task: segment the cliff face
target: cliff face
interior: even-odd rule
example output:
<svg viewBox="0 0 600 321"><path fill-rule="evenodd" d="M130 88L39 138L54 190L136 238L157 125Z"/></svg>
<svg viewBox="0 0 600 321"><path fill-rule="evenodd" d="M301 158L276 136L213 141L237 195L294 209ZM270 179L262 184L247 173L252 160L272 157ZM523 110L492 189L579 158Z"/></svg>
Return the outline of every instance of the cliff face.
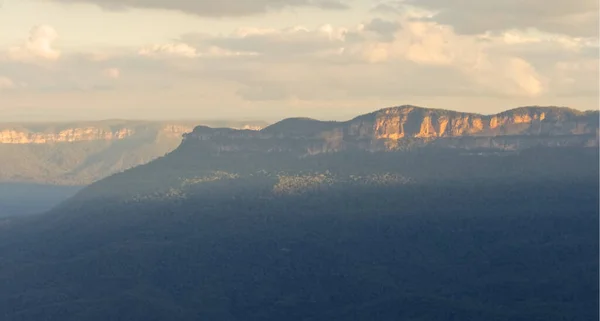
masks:
<svg viewBox="0 0 600 321"><path fill-rule="evenodd" d="M123 139L132 135L135 131L125 128L113 131L109 131L98 128L90 127L86 128L73 128L64 130L54 133L42 133L21 131L12 129L5 129L0 132L0 143L5 144L38 144L87 141L98 140L106 140L106 141Z"/></svg>
<svg viewBox="0 0 600 321"><path fill-rule="evenodd" d="M180 145L183 133L190 133L199 122L193 121L171 122L160 122L109 120L93 122L37 124L0 124L0 182L21 182L53 184L85 185L114 173L149 162L170 152ZM219 126L228 125L239 128L261 126L259 122L214 122L203 122Z"/></svg>
<svg viewBox="0 0 600 321"><path fill-rule="evenodd" d="M350 134L376 139L395 140L406 138L432 138L478 136L533 135L572 135L593 133L598 126L598 112L584 112L563 108L557 108L527 107L515 109L494 115L486 115L420 108L411 106L404 106L385 109L371 114L360 116L342 125L348 125Z"/></svg>
<svg viewBox="0 0 600 321"><path fill-rule="evenodd" d="M128 121L97 121L99 122L64 124L50 124L46 125L40 124L19 125L13 124L0 124L0 144L43 144L66 143L101 141L115 141L144 136L149 137L159 137L180 140L183 134L191 132L199 122L150 122ZM233 123L232 127L242 129L259 130L263 127L258 123L249 122L251 123Z"/></svg>
<svg viewBox="0 0 600 321"><path fill-rule="evenodd" d="M518 150L539 146L555 147L564 146L579 146L583 147L598 146L598 112L582 112L566 108L546 107L524 107L511 110L494 115L487 115L421 108L413 106L402 106L385 109L361 116L345 122L323 122L307 119L289 119L273 125L259 132L227 131L198 127L191 134L185 135L187 144L201 144L219 152L228 151L294 151L309 154L347 150L389 151L405 149L417 146L431 146L448 148ZM299 130L303 128L312 128L309 130Z"/></svg>
<svg viewBox="0 0 600 321"><path fill-rule="evenodd" d="M115 126L105 126L100 122L100 123L83 126L72 125L67 128L57 128L53 127L37 128L30 126L26 128L14 126L4 126L4 128L0 128L0 144L40 144L63 143L70 143L92 141L113 141L126 139L136 135L150 135L163 136L173 138L180 138L184 133L191 132L194 127L192 124L169 124L139 123L123 124Z"/></svg>
<svg viewBox="0 0 600 321"><path fill-rule="evenodd" d="M586 113L564 108L553 108L527 107L511 110L495 115L483 115L428 109L407 106L382 110L376 113L373 128L373 138L378 139L398 139L407 137L424 138L471 136L528 135L574 135L592 133L598 126L598 113L590 112Z"/></svg>
<svg viewBox="0 0 600 321"><path fill-rule="evenodd" d="M468 177L483 179L531 179L535 177L583 177L589 174L589 168L596 168L598 141L598 112L582 112L561 108L520 108L493 115L484 115L420 108L412 106L402 106L377 111L343 122L326 122L305 118L293 118L284 120L259 131L241 130L200 126L184 136L183 142L173 152L150 163L110 177L90 186L77 196L77 202L103 197L137 201L152 199L184 199L190 195L215 195L216 188L220 188L228 195L235 192L236 182L259 182L255 190L264 190L279 194L314 192L339 184L401 184L431 180L442 181ZM572 147L568 148L538 148L534 147ZM408 150L416 152L393 152Z"/></svg>

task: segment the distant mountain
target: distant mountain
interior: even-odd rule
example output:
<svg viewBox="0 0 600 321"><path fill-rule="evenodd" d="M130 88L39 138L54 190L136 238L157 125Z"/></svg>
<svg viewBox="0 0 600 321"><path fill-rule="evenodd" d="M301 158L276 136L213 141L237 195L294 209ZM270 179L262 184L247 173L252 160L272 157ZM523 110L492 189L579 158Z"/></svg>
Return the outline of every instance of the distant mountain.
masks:
<svg viewBox="0 0 600 321"><path fill-rule="evenodd" d="M187 140L205 141L213 141L215 148L230 150L238 149L243 150L267 148L262 151L277 149L281 150L293 148L298 152L314 154L347 150L389 151L428 146L469 150L482 148L491 150L514 151L539 146L598 146L598 127L599 115L598 111L581 112L573 109L550 107L525 107L514 109L494 115L485 115L424 108L412 106L402 106L384 109L343 122L322 122L310 119L287 119L272 125L258 132L248 132L197 127L192 133L184 135ZM253 143L248 143L248 139L252 139Z"/></svg>
<svg viewBox="0 0 600 321"><path fill-rule="evenodd" d="M599 143L598 125L599 111L583 112L567 108L551 107L525 107L513 109L494 115L485 115L409 106L400 106L380 110L343 122L326 122L305 118L290 118L269 126L262 122L193 121L173 122L152 122L113 120L109 121L54 124L0 124L0 182L18 182L69 185L85 185L110 175L148 162L177 148L183 135L187 145L197 142L214 151L252 151L256 152L293 151L305 155L344 151L392 151L412 149L417 147L450 148L472 151L480 149L499 151L514 151L539 146L597 147Z"/></svg>
<svg viewBox="0 0 600 321"><path fill-rule="evenodd" d="M406 106L384 109L343 122L325 122L304 118L287 119L257 131L197 126L191 133L185 134L182 144L171 153L151 163L105 179L85 189L69 202L77 203L92 199L106 198L128 200L187 198L209 192L204 188L214 189L214 182L221 182L227 186L242 186L241 182L262 180L268 193L293 193L360 183L380 185L472 178L487 180L507 179L524 180L589 176L596 166L598 145L598 112L581 112L566 108L546 107L531 107L519 108L490 116Z"/></svg>
<svg viewBox="0 0 600 321"><path fill-rule="evenodd" d="M228 126L234 128L259 130L268 124L258 121L186 121L164 122L113 120L106 121L63 123L32 123L28 124L0 123L0 182L16 182L67 185L85 185L114 173L146 163L171 151L179 145L183 134L192 131L195 126L202 124L214 126Z"/></svg>
<svg viewBox="0 0 600 321"><path fill-rule="evenodd" d="M379 111L344 122L322 122L310 119L288 119L258 131L197 126L176 149L162 157L95 182L45 215L0 218L0 314L2 321L97 321L112 320L145 321L180 320L266 321L397 320L447 321L451 320L530 321L598 320L599 266L598 113L556 108L523 108L489 116L404 106Z"/></svg>
<svg viewBox="0 0 600 321"><path fill-rule="evenodd" d="M83 187L79 186L64 186L36 184L18 183L0 183L0 218L12 216L39 214L46 212L61 202L71 197Z"/></svg>

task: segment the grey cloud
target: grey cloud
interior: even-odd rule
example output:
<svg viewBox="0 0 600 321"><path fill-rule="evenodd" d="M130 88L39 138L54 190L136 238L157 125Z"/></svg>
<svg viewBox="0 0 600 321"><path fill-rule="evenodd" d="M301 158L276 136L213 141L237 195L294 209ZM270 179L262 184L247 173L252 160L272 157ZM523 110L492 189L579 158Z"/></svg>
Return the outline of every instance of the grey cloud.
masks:
<svg viewBox="0 0 600 321"><path fill-rule="evenodd" d="M401 3L397 2L390 2L386 3L380 3L374 6L371 10L372 12L379 13L389 14L390 13L398 14L401 13Z"/></svg>
<svg viewBox="0 0 600 321"><path fill-rule="evenodd" d="M382 40L390 41L394 40L394 36L397 31L400 30L401 26L397 21L392 21L384 20L380 18L375 18L365 25L365 30L374 32L380 35L384 39Z"/></svg>
<svg viewBox="0 0 600 321"><path fill-rule="evenodd" d="M548 32L565 34L573 36L598 37L599 9L598 0L489 0L485 1L479 0L407 0L401 3L393 2L390 6L401 6L407 4L437 12L433 19L440 23L453 26L457 32L465 34L476 34L488 31L499 31L514 28L536 28Z"/></svg>
<svg viewBox="0 0 600 321"><path fill-rule="evenodd" d="M306 101L313 101L355 99L401 99L406 96L441 97L460 97L491 96L498 95L495 91L488 88L483 88L474 82L466 75L452 68L436 66L424 66L405 61L379 65L353 64L341 66L332 65L324 63L307 68L301 64L284 66L280 64L266 65L260 65L249 67L242 73L238 73L228 80L238 83L241 87L236 93L240 98L249 101L282 101L294 98ZM435 80L431 80L431 75L435 75Z"/></svg>
<svg viewBox="0 0 600 321"><path fill-rule="evenodd" d="M375 19L365 24L363 31L348 31L343 39L338 31L328 26L314 30L287 29L264 32L254 30L255 34L242 32L229 36L214 36L202 34L189 34L177 39L193 46L199 50L213 46L234 51L260 52L259 56L173 58L163 59L154 59L137 55L137 48L119 51L105 60L90 61L90 55L80 54L66 54L55 63L55 68L44 68L32 65L0 62L0 75L19 81L26 81L32 89L38 88L48 90L118 90L136 88L151 91L155 88L176 88L206 84L221 86L229 93L248 101L276 102L295 98L308 101L367 99L401 99L405 96L442 97L463 97L505 95L498 87L512 84L512 78L506 80L501 74L497 80L492 70L489 74L491 79L488 84L479 84L473 77L450 65L446 66L413 63L401 56L396 56L377 64L367 64L360 55L361 43L370 44L375 34L391 34L396 27L390 21ZM554 77L550 72L557 60L576 61L581 54L591 55L597 52L597 47L586 52L566 50L553 42L507 45L495 39L486 48L486 54L507 57L521 57L533 63L542 76L559 79L568 77L576 79L573 86L558 81L551 89L565 88L562 92L574 91L584 83L598 85L593 80L597 73L583 67L576 71L569 71ZM101 78L101 71L107 68L119 68L123 76L117 81ZM316 52L328 51L340 47L348 49L342 54L312 55ZM401 32L410 32L409 24ZM350 41L350 35L356 35Z"/></svg>
<svg viewBox="0 0 600 321"><path fill-rule="evenodd" d="M599 92L596 86L595 88L581 89L576 89L572 91L568 91L558 92L555 96L562 97L569 97L569 98L573 97L582 98L580 97L590 98L594 98L596 102L596 105L598 105L598 96Z"/></svg>
<svg viewBox="0 0 600 321"><path fill-rule="evenodd" d="M280 10L291 7L314 7L329 10L340 10L348 8L348 0L49 0L54 2L69 3L85 3L97 5L107 10L124 10L132 8L162 9L179 11L206 17L235 17L259 14L264 13L269 11Z"/></svg>
<svg viewBox="0 0 600 321"><path fill-rule="evenodd" d="M0 75L7 77L16 82L22 82L27 84L27 87L38 87L44 84L50 84L55 78L56 72L47 68L44 68L37 65L15 62L0 61Z"/></svg>
<svg viewBox="0 0 600 321"><path fill-rule="evenodd" d="M580 53L580 56L584 58L597 59L599 55L600 49L597 45L595 46L590 46L582 49Z"/></svg>
<svg viewBox="0 0 600 321"><path fill-rule="evenodd" d="M557 61L572 60L590 59L598 56L598 47L585 47L578 50L570 50L559 44L551 42L541 42L539 43L531 43L517 44L494 48L494 53L509 56L513 56L523 58L541 70L545 69Z"/></svg>
<svg viewBox="0 0 600 321"><path fill-rule="evenodd" d="M205 38L203 35L197 36L190 34L183 36L181 40L194 46L201 50L206 47L215 46L224 49L236 52L248 52L261 54L264 57L284 57L288 60L294 57L313 54L325 50L329 50L337 48L344 44L342 41L337 39L330 39L324 34L320 34L316 31L298 31L286 32L284 31L271 34L261 34L249 35L241 37L234 36L228 37Z"/></svg>
<svg viewBox="0 0 600 321"><path fill-rule="evenodd" d="M42 65L0 60L0 75L8 77L18 83L25 83L27 89L42 92L81 91L99 91L114 90L121 87L136 86L140 83L151 86L165 82L165 78L173 74L173 69L161 61L145 60L133 55L122 54L102 61L91 61L89 55L83 54L64 54L59 61L54 62L52 68ZM108 68L114 68L125 71L118 80L106 78L104 71Z"/></svg>
<svg viewBox="0 0 600 321"><path fill-rule="evenodd" d="M250 101L276 101L285 100L291 98L290 93L282 85L275 83L264 82L266 83L261 83L255 84L251 86L245 86L239 89L236 94L245 100Z"/></svg>

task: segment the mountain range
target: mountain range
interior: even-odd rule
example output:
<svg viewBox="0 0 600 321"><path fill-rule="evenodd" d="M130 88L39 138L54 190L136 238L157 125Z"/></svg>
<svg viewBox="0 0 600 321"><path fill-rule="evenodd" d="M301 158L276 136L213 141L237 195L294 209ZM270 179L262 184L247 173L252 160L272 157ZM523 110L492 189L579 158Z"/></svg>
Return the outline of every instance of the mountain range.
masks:
<svg viewBox="0 0 600 321"><path fill-rule="evenodd" d="M0 124L0 183L12 182L63 185L86 185L115 173L146 163L173 150L180 144L182 135L188 140L210 139L222 149L285 148L286 140L294 141L293 148L299 148L307 154L355 149L359 150L382 151L401 150L421 146L456 148L470 150L480 148L510 151L536 146L598 146L598 111L583 112L567 108L549 107L521 107L493 115L485 115L409 106L400 106L380 110L343 122L327 122L304 118L289 118L270 126L260 121L203 121L157 122L116 120L91 122L42 124Z"/></svg>
<svg viewBox="0 0 600 321"><path fill-rule="evenodd" d="M258 121L180 121L166 122L111 120L102 121L61 123L0 123L0 183L30 183L50 185L85 185L107 176L150 161L171 151L179 145L182 135L192 131L194 127L200 124L206 124L214 126L229 126L233 128L260 129L268 124Z"/></svg>
<svg viewBox="0 0 600 321"><path fill-rule="evenodd" d="M370 113L344 122L326 122L302 118L286 119L258 131L200 126L185 134L180 145L162 157L96 181L45 214L0 218L0 315L3 321L126 320L130 321L193 320L249 321L402 320L437 321L459 320L520 321L598 320L599 279L598 206L599 200L598 113L558 108L524 107L492 116L401 106Z"/></svg>
<svg viewBox="0 0 600 321"><path fill-rule="evenodd" d="M534 147L598 147L598 111L584 112L560 107L522 107L491 115L467 113L405 105L383 109L344 121L322 121L306 118L289 118L271 125L258 121L197 121L159 122L115 120L67 123L0 124L0 188L6 191L0 205L0 216L39 212L71 196L81 188L101 179L162 157L178 148L185 151L203 150L204 154L225 152L271 154L277 151L295 154L293 158L353 151L385 152L419 150L449 150L467 153L512 153Z"/></svg>
<svg viewBox="0 0 600 321"><path fill-rule="evenodd" d="M557 108L523 107L488 116L483 115L422 108L411 106L401 106L381 110L354 118L345 122L325 122L305 118L287 119L256 132L233 130L217 130L203 126L196 127L192 133L185 135L186 139L202 141L215 141L221 150L261 149L260 145L282 149L287 147L277 147L280 142L285 146L289 140L294 140L294 146L309 154L347 150L387 151L402 150L420 146L426 146L463 149L468 150L481 148L507 151L524 149L537 146L598 146L598 111L582 112L565 108ZM231 142L231 145L220 143L225 141Z"/></svg>
<svg viewBox="0 0 600 321"><path fill-rule="evenodd" d="M480 177L526 176L536 172L547 173L553 165L556 176L566 172L574 176L584 162L594 161L593 155L598 150L598 111L582 112L564 108L548 107L524 107L489 116L407 106L400 106L380 110L343 122L321 121L304 118L292 118L283 120L259 131L197 126L192 132L184 134L182 144L171 153L146 166L142 166L92 185L80 193L79 198L116 196L147 197L149 192L178 197L207 182L234 181L261 176L268 180L274 180L274 191L291 183L315 187L351 180L403 182L419 180L458 178L462 175L472 175ZM535 157L556 157L556 162L536 163ZM364 175L362 166L369 163L373 168ZM563 155L563 151L570 148L575 152L571 155ZM482 161L480 156L503 156ZM564 162L573 163L572 171L564 167ZM353 158L353 163L344 162L343 157ZM572 159L580 153L581 159Z"/></svg>

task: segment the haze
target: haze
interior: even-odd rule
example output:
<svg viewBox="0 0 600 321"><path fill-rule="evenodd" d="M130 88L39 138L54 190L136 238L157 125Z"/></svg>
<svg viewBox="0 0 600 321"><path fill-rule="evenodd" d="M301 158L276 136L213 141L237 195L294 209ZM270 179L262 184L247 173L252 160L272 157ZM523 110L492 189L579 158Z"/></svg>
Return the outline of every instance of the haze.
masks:
<svg viewBox="0 0 600 321"><path fill-rule="evenodd" d="M0 115L4 121L74 120L115 118L154 119L260 119L271 121L290 116L307 116L325 119L343 119L378 108L402 103L472 112L491 113L518 106L531 105L566 106L582 110L598 108L598 2L590 0L508 1L410 0L400 1L348 0L235 0L219 1L163 0L141 1L61 0L5 0L0 13Z"/></svg>

